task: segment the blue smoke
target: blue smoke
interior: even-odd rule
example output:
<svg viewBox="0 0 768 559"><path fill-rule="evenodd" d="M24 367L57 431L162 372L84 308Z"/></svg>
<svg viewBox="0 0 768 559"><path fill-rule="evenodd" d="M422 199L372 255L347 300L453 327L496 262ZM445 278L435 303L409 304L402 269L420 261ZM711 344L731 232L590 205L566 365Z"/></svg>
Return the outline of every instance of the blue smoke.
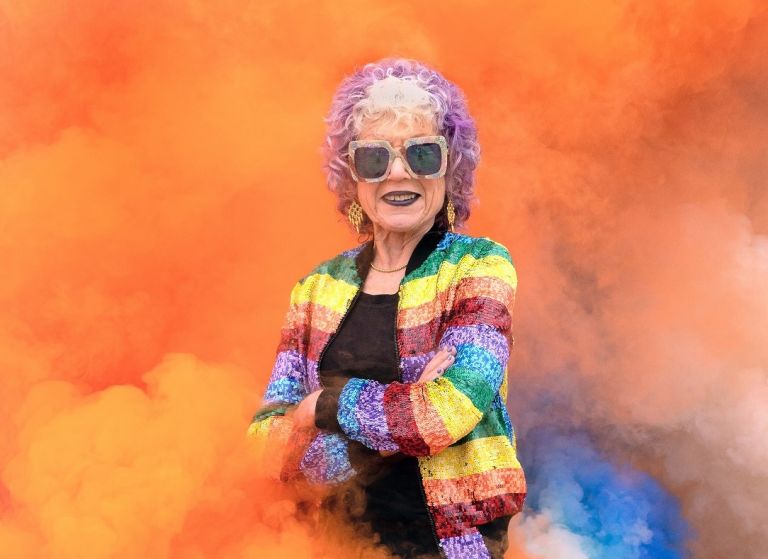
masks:
<svg viewBox="0 0 768 559"><path fill-rule="evenodd" d="M540 426L528 430L520 444L520 452L528 483L527 511L540 512L546 511L552 521L580 537L582 551L592 559L678 559L686 556L686 544L691 534L689 526L682 516L678 501L663 489L651 476L627 466L616 465L596 451L587 433L583 431L569 432L550 426Z"/></svg>

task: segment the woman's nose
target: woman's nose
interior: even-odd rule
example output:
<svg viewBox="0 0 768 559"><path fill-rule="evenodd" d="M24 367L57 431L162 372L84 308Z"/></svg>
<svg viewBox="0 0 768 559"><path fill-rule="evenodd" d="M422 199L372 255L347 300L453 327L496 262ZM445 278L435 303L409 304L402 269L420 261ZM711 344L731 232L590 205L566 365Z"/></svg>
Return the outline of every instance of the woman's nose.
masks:
<svg viewBox="0 0 768 559"><path fill-rule="evenodd" d="M396 157L392 164L389 176L389 180L399 180L406 179L410 178L410 176L405 168L403 161L401 157Z"/></svg>

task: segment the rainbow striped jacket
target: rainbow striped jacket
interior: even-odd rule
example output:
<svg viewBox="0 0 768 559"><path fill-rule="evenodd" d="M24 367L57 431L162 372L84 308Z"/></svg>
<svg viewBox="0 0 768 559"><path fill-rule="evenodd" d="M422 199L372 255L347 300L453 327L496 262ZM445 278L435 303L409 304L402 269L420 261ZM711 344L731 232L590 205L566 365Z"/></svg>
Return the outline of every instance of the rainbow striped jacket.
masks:
<svg viewBox="0 0 768 559"><path fill-rule="evenodd" d="M521 510L526 494L525 477L516 455L516 436L506 409L507 363L512 343L512 312L517 282L516 272L506 247L490 239L434 230L424 235L415 249L399 288L399 300L394 333L400 360L400 381L387 384L358 378L350 379L339 393L337 419L342 433L319 430L306 440L306 445L285 454L282 479L292 479L291 468L312 483L336 483L346 481L356 474L348 453L352 439L374 450L395 451L417 457L425 499L439 547L444 557L490 557L477 526ZM322 388L317 371L322 354L359 294L374 252L370 240L319 265L294 285L274 365L261 408L250 425L249 435L261 439L274 437L297 444L301 437L290 437L290 416L285 413L310 393ZM458 349L454 363L436 380L416 384L417 378L440 346L453 345Z"/></svg>

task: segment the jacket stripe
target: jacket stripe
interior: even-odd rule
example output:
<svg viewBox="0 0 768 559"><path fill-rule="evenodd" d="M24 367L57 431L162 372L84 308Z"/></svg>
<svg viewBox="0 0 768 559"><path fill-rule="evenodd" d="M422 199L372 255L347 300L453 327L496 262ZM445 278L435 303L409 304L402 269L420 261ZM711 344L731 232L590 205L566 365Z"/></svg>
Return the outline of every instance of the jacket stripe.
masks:
<svg viewBox="0 0 768 559"><path fill-rule="evenodd" d="M503 408L499 407L494 408L493 405L490 410L484 415L484 420L478 424L476 428L469 433L455 444L460 445L472 440L487 437L504 436L508 436L508 430L503 411Z"/></svg>
<svg viewBox="0 0 768 559"><path fill-rule="evenodd" d="M447 329L444 333L442 339L444 344L455 346L471 344L476 347L479 347L492 354L499 363L507 363L510 352L506 337L483 324L470 324L472 325L454 326Z"/></svg>
<svg viewBox="0 0 768 559"><path fill-rule="evenodd" d="M501 364L491 353L472 345L464 344L458 346L457 358L454 364L446 370L443 377L451 381L454 387L469 399L475 408L481 412L486 412L490 406L494 396L498 392L504 371ZM483 368L476 368L480 363Z"/></svg>
<svg viewBox="0 0 768 559"><path fill-rule="evenodd" d="M401 309L398 324L398 328L408 328L415 327L435 319L436 310L447 309L440 314L448 313L454 301L449 299L455 296L455 291L450 288L436 293L434 298L417 306ZM500 282L497 278L481 276L462 279L462 293L464 297L477 297L498 298L504 301L512 300L515 292L509 284Z"/></svg>
<svg viewBox="0 0 768 559"><path fill-rule="evenodd" d="M463 300L456 305L455 317L448 319L448 324L453 327L478 325L486 328L482 335L493 327L503 331L510 328L511 318L506 308L495 300L484 298L471 298ZM424 351L423 339L436 339L440 326L445 327L445 321L437 317L423 324L409 328L403 328L398 331L398 345L403 355L415 355ZM449 333L447 329L442 335L445 336ZM465 314L475 312L475 316ZM469 339L465 334L464 340Z"/></svg>
<svg viewBox="0 0 768 559"><path fill-rule="evenodd" d="M339 397L338 405L339 409L349 409L354 410L357 405L360 393L364 387L364 383L358 379L353 379L346 384ZM354 438L366 446L372 447L370 441L363 440L360 432L360 428L355 413L350 413L342 414L340 412L338 418L340 426L347 434L353 433L357 436L350 438Z"/></svg>
<svg viewBox="0 0 768 559"><path fill-rule="evenodd" d="M424 276L418 279L408 280L409 289L402 294L400 305L402 309L407 309L417 307L433 300L435 292L439 293L455 287L456 277L468 278L479 277L495 278L514 288L517 282L516 274L510 270L510 262L497 255L478 258L468 255L466 259L466 263L462 262L461 267L470 269L465 272L458 269L459 265L444 264L440 270L440 274ZM477 263L482 261L482 265L478 267ZM435 278L438 282L435 288ZM471 270L477 266L478 270Z"/></svg>
<svg viewBox="0 0 768 559"><path fill-rule="evenodd" d="M438 317L435 319L415 327L399 330L397 334L398 338L398 347L401 353L410 356L417 355L424 351L425 348L423 344L423 339L436 339L438 336L438 331L441 321ZM429 347L430 353L434 354L434 349Z"/></svg>
<svg viewBox="0 0 768 559"><path fill-rule="evenodd" d="M308 322L311 318L311 323L313 328L322 330L331 333L335 331L344 313L333 308L313 302L304 302L297 306L297 310L301 313L301 316L308 317L303 322Z"/></svg>
<svg viewBox="0 0 768 559"><path fill-rule="evenodd" d="M479 531L475 527L465 533L440 540L440 546L446 558L453 559L467 558L478 559L491 559L490 554Z"/></svg>
<svg viewBox="0 0 768 559"><path fill-rule="evenodd" d="M358 422L360 435L371 443L372 447L380 450L395 451L399 450L399 446L392 439L387 422L387 415L383 411L383 404L386 385L376 382L366 382L360 392L355 413Z"/></svg>
<svg viewBox="0 0 768 559"><path fill-rule="evenodd" d="M453 537L461 535L468 528L484 522L489 518L496 518L506 515L513 515L520 511L525 494L511 493L466 503L460 503L441 505L429 508L433 518L437 535L440 539Z"/></svg>
<svg viewBox="0 0 768 559"><path fill-rule="evenodd" d="M300 287L291 298L291 304L298 305L305 303L314 303L322 305L339 313L343 313L346 308L345 302L353 297L357 290L356 285L343 279L338 279L328 274L313 273L300 282Z"/></svg>
<svg viewBox="0 0 768 559"><path fill-rule="evenodd" d="M274 380L269 386L265 395L265 402L283 402L291 404L298 404L303 398L303 384L297 379L289 377L284 377Z"/></svg>
<svg viewBox="0 0 768 559"><path fill-rule="evenodd" d="M386 415L389 427L395 442L410 455L415 456L429 455L430 451L426 438L417 425L413 403L410 398L411 390L407 384L394 383L384 392L384 406L387 411ZM413 433L419 433L420 436L414 437Z"/></svg>
<svg viewBox="0 0 768 559"><path fill-rule="evenodd" d="M507 436L497 436L474 439L461 445L453 445L446 448L438 454L425 458L421 470L424 479L450 479L484 472L490 470L501 468L521 468L520 464L514 451L511 447Z"/></svg>
<svg viewBox="0 0 768 559"><path fill-rule="evenodd" d="M503 330L508 330L511 326L511 317L506 306L502 303L496 300L484 297L471 297L463 299L455 305L450 319L450 324L454 326L476 324L485 324Z"/></svg>
<svg viewBox="0 0 768 559"><path fill-rule="evenodd" d="M447 377L448 371L430 383L424 383L424 391L426 396L430 401L435 410L437 415L443 423L454 441L464 436L479 419L482 415L481 411L475 407L470 398L456 388L455 384ZM452 366L449 371L456 368Z"/></svg>
<svg viewBox="0 0 768 559"><path fill-rule="evenodd" d="M322 274L330 276L333 280L342 281L351 284L355 284L357 276L356 266L354 256L364 248L364 243L353 249L321 264L309 274Z"/></svg>
<svg viewBox="0 0 768 559"><path fill-rule="evenodd" d="M313 483L338 483L348 480L356 473L351 465L347 451L346 442L339 434L322 433L310 443L301 461L300 468L308 480Z"/></svg>
<svg viewBox="0 0 768 559"><path fill-rule="evenodd" d="M266 404L282 402L292 404L298 403L303 399L305 392L305 387L300 372L302 369L301 360L301 356L296 350L288 350L278 353L271 375L264 399Z"/></svg>
<svg viewBox="0 0 768 559"><path fill-rule="evenodd" d="M401 357L400 362L401 377L404 383L415 383L435 352L431 350L431 352L419 354L413 356Z"/></svg>
<svg viewBox="0 0 768 559"><path fill-rule="evenodd" d="M410 398L410 402L413 407L413 413L417 427L414 432L429 446L429 452L422 455L427 455L434 454L436 450L444 448L451 444L454 440L442 422L434 420L437 412L431 402L424 397L423 392L415 391L411 391Z"/></svg>
<svg viewBox="0 0 768 559"><path fill-rule="evenodd" d="M438 479L425 479L424 484L425 492L430 496L431 504L436 506L441 505L460 503L471 503L504 494L525 492L526 488L525 478L522 469L516 468L507 468L488 471L448 480Z"/></svg>
<svg viewBox="0 0 768 559"><path fill-rule="evenodd" d="M484 239L466 237L470 242L463 243L454 241L448 250L439 254L439 258L427 259L420 268L410 273L405 279L410 282L429 276L436 275L445 266L457 266L462 259L470 259L499 257L503 260L511 261L508 251L498 243Z"/></svg>
<svg viewBox="0 0 768 559"><path fill-rule="evenodd" d="M300 353L296 350L290 349L278 353L273 368L271 376L271 381L290 376L299 379L301 375L300 372L303 367L303 359Z"/></svg>

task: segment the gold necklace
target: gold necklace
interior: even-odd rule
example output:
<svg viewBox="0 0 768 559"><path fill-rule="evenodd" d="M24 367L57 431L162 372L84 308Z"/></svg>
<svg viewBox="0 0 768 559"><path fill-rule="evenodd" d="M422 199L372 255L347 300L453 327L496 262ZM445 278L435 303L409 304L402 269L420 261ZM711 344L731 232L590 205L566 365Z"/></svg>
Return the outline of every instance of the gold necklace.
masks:
<svg viewBox="0 0 768 559"><path fill-rule="evenodd" d="M389 273L395 272L403 269L406 268L407 264L402 266L401 267L390 270L386 270L375 267L372 262L369 266L373 269L380 272Z"/></svg>
<svg viewBox="0 0 768 559"><path fill-rule="evenodd" d="M385 270L377 267L373 265L373 262L371 262L370 267L375 270L379 272L387 273L391 273L399 271L404 269L407 265L407 263L401 267L389 270ZM375 244L376 246L375 240L373 241L374 247L374 253L375 251Z"/></svg>

